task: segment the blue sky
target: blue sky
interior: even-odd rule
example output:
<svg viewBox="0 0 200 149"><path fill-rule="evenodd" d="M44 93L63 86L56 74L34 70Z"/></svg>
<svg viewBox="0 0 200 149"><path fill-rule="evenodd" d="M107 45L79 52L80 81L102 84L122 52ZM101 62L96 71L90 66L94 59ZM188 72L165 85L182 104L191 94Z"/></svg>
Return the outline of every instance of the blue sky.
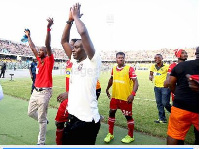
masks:
<svg viewBox="0 0 200 149"><path fill-rule="evenodd" d="M96 49L103 50L151 50L163 48L185 48L194 47L199 44L199 25L200 27L199 18L199 5L198 0L118 0L80 0L82 13L84 14L82 18L87 28ZM40 46L44 46L45 37L46 33L47 17L54 17L54 24L52 27L52 47L61 49L60 40L68 16L69 8L77 1L73 0L60 0L56 1L50 0L6 0L1 2L0 16L1 16L0 38L7 39L19 42L23 34L24 28L29 28L31 31L31 35L33 40L36 45ZM79 38L74 24L72 28L71 35L72 38Z"/></svg>

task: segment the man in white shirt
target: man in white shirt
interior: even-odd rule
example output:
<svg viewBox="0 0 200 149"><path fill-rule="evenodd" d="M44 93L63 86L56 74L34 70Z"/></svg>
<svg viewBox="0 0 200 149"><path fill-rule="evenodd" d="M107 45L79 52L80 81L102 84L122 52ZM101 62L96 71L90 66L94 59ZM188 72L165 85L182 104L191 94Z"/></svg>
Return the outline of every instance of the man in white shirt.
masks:
<svg viewBox="0 0 200 149"><path fill-rule="evenodd" d="M66 123L66 127L64 132L63 141L63 145L94 145L96 140L97 135L100 128L100 116L98 110L98 103L96 99L96 87L97 81L99 77L100 71L101 61L99 53L95 50L86 28L84 24L80 19L81 15L80 14L80 5L81 4L77 3L71 7L69 15L69 19L65 27L62 38L66 39L61 42L62 45L67 55L73 64L71 71L68 98L68 105L67 109L69 113L68 122ZM81 40L77 40L74 45L73 50L69 43L69 39L67 38L70 33L71 25L75 22L77 30L81 37Z"/></svg>

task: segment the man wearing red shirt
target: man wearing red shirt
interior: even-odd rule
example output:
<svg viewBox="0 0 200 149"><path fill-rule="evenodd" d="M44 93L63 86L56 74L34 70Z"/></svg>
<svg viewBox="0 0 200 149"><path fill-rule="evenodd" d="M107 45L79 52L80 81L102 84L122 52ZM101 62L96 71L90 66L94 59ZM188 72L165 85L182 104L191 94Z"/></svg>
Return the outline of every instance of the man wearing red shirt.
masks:
<svg viewBox="0 0 200 149"><path fill-rule="evenodd" d="M47 120L47 111L50 98L52 95L52 73L54 62L54 56L53 56L50 44L51 39L50 28L53 23L53 18L48 18L47 33L45 43L46 47L43 47L39 49L39 51L38 52L34 44L31 39L30 35L30 31L25 31L25 33L28 37L28 39L29 45L34 54L38 61L38 65L36 71L36 75L35 88L30 98L28 109L28 115L32 118L38 121L39 125L39 132L37 145L45 145L46 134Z"/></svg>
<svg viewBox="0 0 200 149"><path fill-rule="evenodd" d="M165 82L164 83L164 87L168 87L169 85L169 77L173 68L178 64L178 63L183 62L187 60L188 56L186 51L182 49L175 49L175 55L178 59L178 61L177 62L173 62L169 67L167 75L167 78ZM175 94L171 93L172 101L174 100L174 95Z"/></svg>

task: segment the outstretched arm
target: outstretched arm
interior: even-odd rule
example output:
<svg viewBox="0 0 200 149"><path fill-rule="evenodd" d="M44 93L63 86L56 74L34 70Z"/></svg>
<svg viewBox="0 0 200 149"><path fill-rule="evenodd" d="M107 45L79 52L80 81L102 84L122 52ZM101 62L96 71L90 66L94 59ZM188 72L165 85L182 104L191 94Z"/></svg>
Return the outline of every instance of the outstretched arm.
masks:
<svg viewBox="0 0 200 149"><path fill-rule="evenodd" d="M52 26L53 22L53 18L49 18L47 19L48 23L47 28L47 32L46 36L45 45L47 49L47 52L48 56L51 56L52 52L50 44L51 42L51 38L50 29L51 31L50 27Z"/></svg>
<svg viewBox="0 0 200 149"><path fill-rule="evenodd" d="M92 59L95 53L95 50L92 42L89 36L87 29L85 25L80 19L80 9L81 5L78 3L76 3L72 8L71 10L72 14L73 17L76 25L77 30L81 37L83 47L89 59Z"/></svg>
<svg viewBox="0 0 200 149"><path fill-rule="evenodd" d="M74 20L72 16L71 8L70 7L69 17L67 23L66 21L66 25L63 32L61 40L61 43L64 50L69 59L71 59L72 49L72 48L69 43L70 33L71 27Z"/></svg>
<svg viewBox="0 0 200 149"><path fill-rule="evenodd" d="M30 36L30 31L28 30L26 30L24 31L27 37L28 37L28 41L29 45L35 56L37 59L38 53L34 44L32 41L31 37Z"/></svg>

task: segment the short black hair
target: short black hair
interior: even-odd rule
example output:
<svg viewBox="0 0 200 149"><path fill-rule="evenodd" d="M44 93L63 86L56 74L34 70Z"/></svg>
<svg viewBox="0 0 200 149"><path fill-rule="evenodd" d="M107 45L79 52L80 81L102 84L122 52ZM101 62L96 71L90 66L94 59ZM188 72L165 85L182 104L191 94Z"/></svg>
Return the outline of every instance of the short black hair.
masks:
<svg viewBox="0 0 200 149"><path fill-rule="evenodd" d="M162 58L164 57L160 54L155 54L162 57Z"/></svg>
<svg viewBox="0 0 200 149"><path fill-rule="evenodd" d="M124 55L125 58L125 53L123 52L119 52L117 53L116 54L116 58L117 56L118 55Z"/></svg>
<svg viewBox="0 0 200 149"><path fill-rule="evenodd" d="M77 39L75 38L70 40L74 42L74 44L77 40L81 40L82 39Z"/></svg>

